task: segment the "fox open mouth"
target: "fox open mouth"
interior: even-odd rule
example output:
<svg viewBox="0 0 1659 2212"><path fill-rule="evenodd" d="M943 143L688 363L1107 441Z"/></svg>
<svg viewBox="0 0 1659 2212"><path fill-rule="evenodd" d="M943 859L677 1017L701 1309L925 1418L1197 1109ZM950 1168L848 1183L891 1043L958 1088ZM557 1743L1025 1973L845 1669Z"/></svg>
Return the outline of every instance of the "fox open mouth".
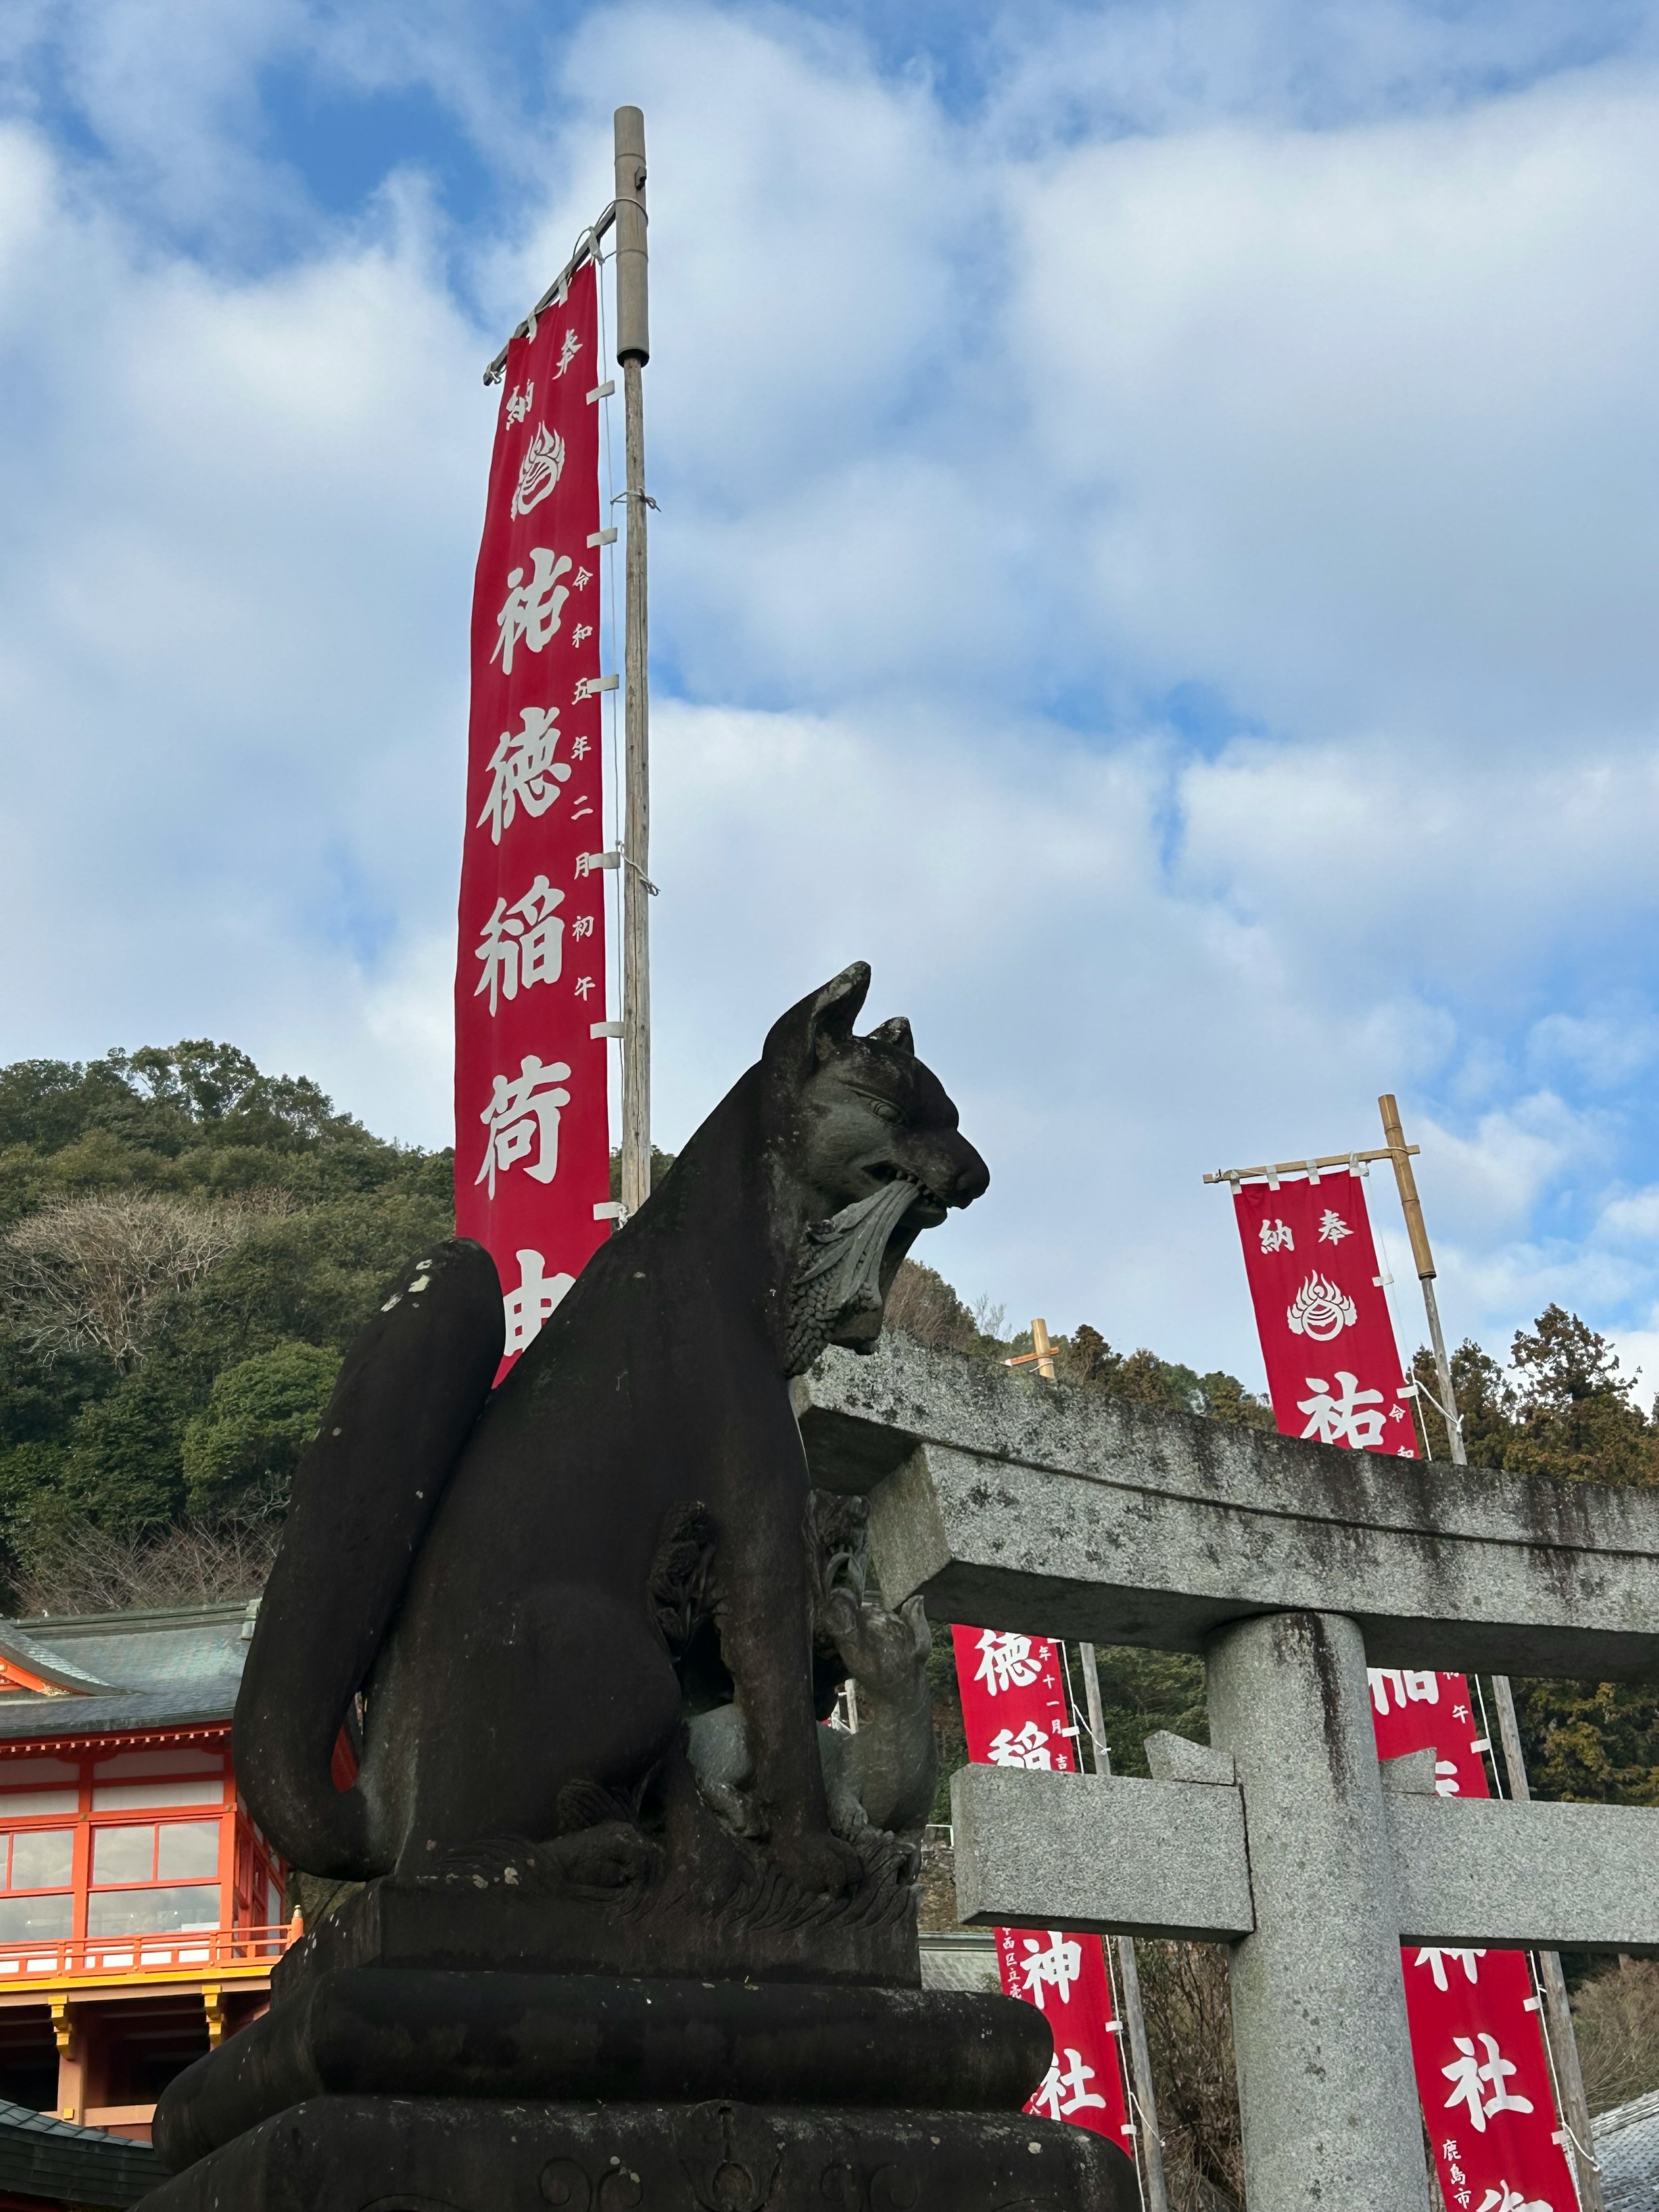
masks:
<svg viewBox="0 0 1659 2212"><path fill-rule="evenodd" d="M866 1171L879 1183L908 1183L916 1194L909 1206L898 1218L909 1228L938 1226L946 1218L949 1204L916 1174L891 1162L872 1162Z"/></svg>

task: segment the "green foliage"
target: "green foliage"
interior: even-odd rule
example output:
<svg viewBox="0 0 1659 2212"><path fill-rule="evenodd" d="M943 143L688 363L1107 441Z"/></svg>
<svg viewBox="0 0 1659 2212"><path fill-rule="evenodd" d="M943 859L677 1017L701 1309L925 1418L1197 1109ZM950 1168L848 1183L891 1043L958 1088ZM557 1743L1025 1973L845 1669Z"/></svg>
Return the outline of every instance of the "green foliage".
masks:
<svg viewBox="0 0 1659 2212"><path fill-rule="evenodd" d="M207 1409L189 1419L183 1434L182 1464L188 1507L197 1519L214 1520L240 1502L287 1491L301 1454L315 1433L338 1370L339 1357L332 1349L288 1340L220 1373L212 1383Z"/></svg>
<svg viewBox="0 0 1659 2212"><path fill-rule="evenodd" d="M0 1571L15 1585L83 1531L140 1538L247 1511L250 1499L279 1500L325 1400L344 1346L374 1310L386 1280L422 1244L453 1234L452 1155L411 1151L373 1137L307 1079L265 1075L237 1048L203 1039L76 1064L37 1060L0 1069L0 1239L27 1220L121 1193L158 1193L238 1227L221 1255L185 1288L164 1289L146 1309L142 1341L122 1367L88 1350L31 1351L26 1285L0 1313Z"/></svg>

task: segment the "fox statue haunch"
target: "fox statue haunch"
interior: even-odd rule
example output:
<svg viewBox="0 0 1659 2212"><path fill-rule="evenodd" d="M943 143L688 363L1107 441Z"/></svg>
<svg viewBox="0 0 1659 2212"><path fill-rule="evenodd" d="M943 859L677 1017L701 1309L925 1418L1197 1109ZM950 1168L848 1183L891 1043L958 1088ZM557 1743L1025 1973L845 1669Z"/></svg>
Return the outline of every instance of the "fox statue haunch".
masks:
<svg viewBox="0 0 1659 2212"><path fill-rule="evenodd" d="M886 1290L914 1235L983 1193L989 1176L901 1019L854 1036L870 972L859 963L781 1018L753 1066L692 1138L648 1205L597 1254L499 1390L490 1390L504 1337L501 1286L483 1249L457 1242L422 1260L352 1349L319 1435L299 1469L284 1540L259 1613L234 1723L237 1765L254 1814L276 1847L301 1870L345 1879L422 1872L459 1847L503 1835L547 1840L629 1807L656 1772L690 1773L680 1745L690 1678L718 1674L743 1711L769 1850L809 1888L838 1891L856 1874L855 1855L830 1832L813 1708L807 1468L787 1384L830 1342L873 1345ZM330 1779L335 1740L360 1691L367 1694L361 1774L346 1791Z"/></svg>

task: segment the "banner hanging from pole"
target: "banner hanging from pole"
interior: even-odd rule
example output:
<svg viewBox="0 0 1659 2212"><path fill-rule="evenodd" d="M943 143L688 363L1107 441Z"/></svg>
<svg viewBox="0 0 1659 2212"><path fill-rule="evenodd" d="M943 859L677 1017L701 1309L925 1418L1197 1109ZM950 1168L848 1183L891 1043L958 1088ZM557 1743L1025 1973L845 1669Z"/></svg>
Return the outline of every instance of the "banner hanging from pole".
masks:
<svg viewBox="0 0 1659 2212"><path fill-rule="evenodd" d="M1415 1426L1377 1261L1360 1176L1342 1171L1234 1186L1235 1209L1277 1425L1285 1433L1383 1455L1418 1458ZM1402 1968L1418 2089L1447 2212L1573 2212L1577 2197L1562 2143L1530 1963L1524 1952L1411 1948L1402 1950ZM1442 1796L1489 1796L1485 1739L1474 1723L1468 1679L1459 1674L1368 1669L1379 1757L1389 1759L1431 1747L1436 1753L1436 1791Z"/></svg>
<svg viewBox="0 0 1659 2212"><path fill-rule="evenodd" d="M524 1351L609 1230L609 1133L605 1038L607 932L605 893L599 635L599 337L595 265L587 260L507 349L471 619L471 695L455 1007L456 1229L489 1249L503 1282L508 1361Z"/></svg>
<svg viewBox="0 0 1659 2212"><path fill-rule="evenodd" d="M1047 2075L1025 2109L1103 2134L1132 2154L1133 2136L1125 2092L1121 2032L1102 1938L1091 1934L999 1927L994 1934L1003 1993L1036 2005L1050 2027L1055 2051ZM1050 1640L956 1626L952 1636L969 1756L974 1762L1054 1771L1076 1771L1078 1729L1069 1717L1060 1652Z"/></svg>

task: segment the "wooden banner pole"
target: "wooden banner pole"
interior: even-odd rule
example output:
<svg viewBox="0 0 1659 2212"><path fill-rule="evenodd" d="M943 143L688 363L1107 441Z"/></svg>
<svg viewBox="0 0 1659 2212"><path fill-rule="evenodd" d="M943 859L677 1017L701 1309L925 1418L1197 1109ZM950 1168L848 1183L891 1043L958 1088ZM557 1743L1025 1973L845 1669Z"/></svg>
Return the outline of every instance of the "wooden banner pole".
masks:
<svg viewBox="0 0 1659 2212"><path fill-rule="evenodd" d="M1581 2212L1605 2212L1599 2173L1594 2163L1592 2129L1567 1992L1558 1953L1536 1953L1564 2118L1572 2138L1571 2163L1578 2191ZM1433 1285L1436 1271L1409 1155L1395 1096L1383 1093L1378 1103L1425 1307L1452 1462L1467 1465L1467 1449L1454 1395L1451 1372ZM1525 1802L1531 1795L1510 1678L1495 1674L1490 1678L1511 1797Z"/></svg>
<svg viewBox="0 0 1659 2212"><path fill-rule="evenodd" d="M650 1195L650 1115L649 848L647 541L641 372L649 353L645 137L642 111L633 106L615 110L617 356L623 375L625 424L624 804L623 843L622 1072L621 1201L630 1216Z"/></svg>

